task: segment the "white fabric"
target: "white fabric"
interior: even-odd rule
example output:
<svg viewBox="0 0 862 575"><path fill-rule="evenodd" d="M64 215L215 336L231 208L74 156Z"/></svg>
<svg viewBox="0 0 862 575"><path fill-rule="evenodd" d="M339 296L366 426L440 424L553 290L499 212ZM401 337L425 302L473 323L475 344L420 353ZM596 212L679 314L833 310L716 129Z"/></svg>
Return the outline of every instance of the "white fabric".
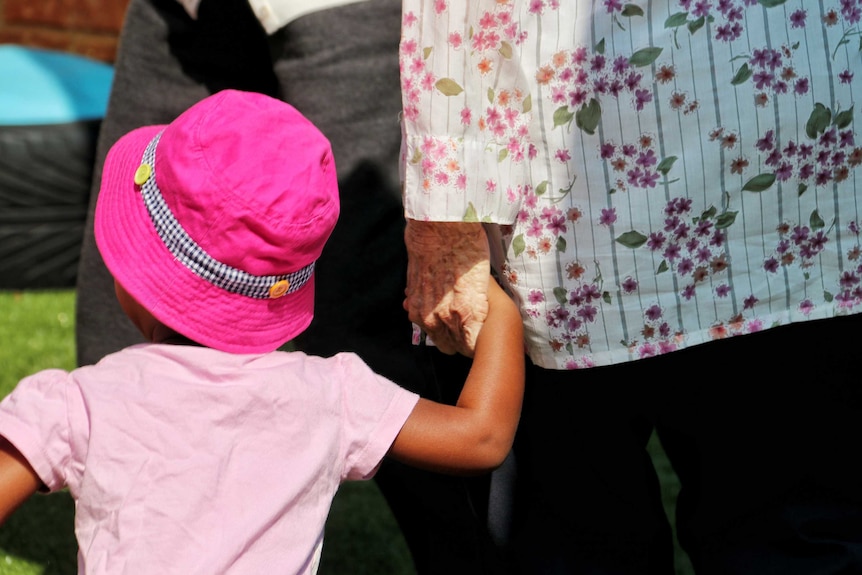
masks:
<svg viewBox="0 0 862 575"><path fill-rule="evenodd" d="M407 216L417 220L484 221L502 224L505 246L504 275L521 301L530 357L542 367L564 369L614 364L668 352L715 339L749 333L777 325L862 311L862 207L858 187L862 150L858 137L862 66L858 39L862 9L860 0L761 2L754 0L447 0L404 0L401 54L405 138L404 147L405 204Z"/></svg>
<svg viewBox="0 0 862 575"><path fill-rule="evenodd" d="M249 0L249 3L258 19L268 34L272 34L290 22L304 15L317 11L368 0ZM192 18L196 18L199 5L202 0L178 0Z"/></svg>

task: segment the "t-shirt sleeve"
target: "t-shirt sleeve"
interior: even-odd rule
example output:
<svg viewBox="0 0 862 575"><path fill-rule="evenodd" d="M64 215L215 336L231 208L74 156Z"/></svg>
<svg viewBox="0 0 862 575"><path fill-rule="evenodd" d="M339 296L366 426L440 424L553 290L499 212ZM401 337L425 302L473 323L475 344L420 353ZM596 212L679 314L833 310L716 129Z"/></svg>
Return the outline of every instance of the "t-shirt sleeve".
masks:
<svg viewBox="0 0 862 575"><path fill-rule="evenodd" d="M342 391L342 448L344 465L342 480L368 479L372 476L417 403L419 396L374 373L359 357L351 353L343 353L336 356L341 371Z"/></svg>
<svg viewBox="0 0 862 575"><path fill-rule="evenodd" d="M0 434L18 449L38 475L49 491L55 491L65 487L72 463L72 437L69 424L68 393L73 386L70 379L70 374L61 370L46 370L23 379L13 391L0 402Z"/></svg>

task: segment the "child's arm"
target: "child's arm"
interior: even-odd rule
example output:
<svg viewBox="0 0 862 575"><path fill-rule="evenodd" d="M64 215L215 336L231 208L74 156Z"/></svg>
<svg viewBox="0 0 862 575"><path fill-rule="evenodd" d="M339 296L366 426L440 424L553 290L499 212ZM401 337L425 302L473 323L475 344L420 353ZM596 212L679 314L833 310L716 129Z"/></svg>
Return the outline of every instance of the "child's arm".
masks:
<svg viewBox="0 0 862 575"><path fill-rule="evenodd" d="M393 443L389 454L394 458L414 466L445 472L488 471L499 466L510 450L520 415L524 383L524 353L522 320L516 306L494 281L490 278L488 293L489 313L477 339L473 364L456 406L446 405L421 398Z"/></svg>
<svg viewBox="0 0 862 575"><path fill-rule="evenodd" d="M29 497L36 492L42 483L38 476L17 449L4 438L0 436L0 525L2 525L15 509Z"/></svg>

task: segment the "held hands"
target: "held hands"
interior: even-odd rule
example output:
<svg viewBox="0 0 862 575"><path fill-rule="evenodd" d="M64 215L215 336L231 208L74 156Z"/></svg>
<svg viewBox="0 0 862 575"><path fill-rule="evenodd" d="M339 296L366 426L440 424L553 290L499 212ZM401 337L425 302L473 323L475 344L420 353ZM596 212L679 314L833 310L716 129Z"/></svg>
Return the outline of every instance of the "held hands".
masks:
<svg viewBox="0 0 862 575"><path fill-rule="evenodd" d="M409 256L406 297L404 304L410 319L424 330L442 352L449 354L459 353L472 358L478 334L488 312L488 280L490 272L489 253L487 238L481 224L453 222L424 222L408 219L405 234L405 240Z"/></svg>

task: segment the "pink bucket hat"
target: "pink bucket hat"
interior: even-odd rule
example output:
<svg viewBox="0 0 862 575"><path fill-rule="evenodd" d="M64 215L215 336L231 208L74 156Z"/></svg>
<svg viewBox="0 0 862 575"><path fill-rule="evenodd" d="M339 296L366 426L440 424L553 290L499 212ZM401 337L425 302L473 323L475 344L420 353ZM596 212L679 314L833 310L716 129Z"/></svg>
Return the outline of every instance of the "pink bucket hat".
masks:
<svg viewBox="0 0 862 575"><path fill-rule="evenodd" d="M339 204L335 167L328 140L305 118L287 103L259 94L226 90L200 101L168 125L139 128L122 137L111 149L105 162L95 218L96 241L107 267L119 283L160 322L202 345L234 353L262 353L272 351L303 331L313 319L314 265L338 218Z"/></svg>

